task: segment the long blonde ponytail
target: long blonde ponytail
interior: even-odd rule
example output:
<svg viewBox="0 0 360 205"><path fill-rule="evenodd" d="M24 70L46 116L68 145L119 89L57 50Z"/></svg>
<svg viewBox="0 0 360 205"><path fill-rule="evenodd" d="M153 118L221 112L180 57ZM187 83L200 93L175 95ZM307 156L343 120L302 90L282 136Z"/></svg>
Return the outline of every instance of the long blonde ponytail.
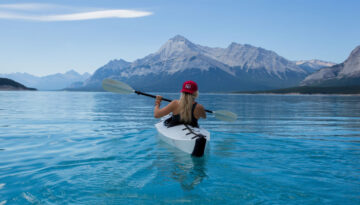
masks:
<svg viewBox="0 0 360 205"><path fill-rule="evenodd" d="M192 94L182 92L181 95L179 102L180 106L180 120L185 123L191 123L192 115L192 107L194 102L198 95L198 91L197 91Z"/></svg>

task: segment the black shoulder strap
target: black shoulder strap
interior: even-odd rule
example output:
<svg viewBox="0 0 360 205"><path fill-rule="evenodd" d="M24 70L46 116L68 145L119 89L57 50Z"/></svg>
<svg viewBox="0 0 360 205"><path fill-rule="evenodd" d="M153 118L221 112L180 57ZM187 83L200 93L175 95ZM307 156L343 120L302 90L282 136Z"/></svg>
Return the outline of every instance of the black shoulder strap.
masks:
<svg viewBox="0 0 360 205"><path fill-rule="evenodd" d="M196 107L197 103L198 102L195 102L192 107L192 116L194 113L194 111Z"/></svg>

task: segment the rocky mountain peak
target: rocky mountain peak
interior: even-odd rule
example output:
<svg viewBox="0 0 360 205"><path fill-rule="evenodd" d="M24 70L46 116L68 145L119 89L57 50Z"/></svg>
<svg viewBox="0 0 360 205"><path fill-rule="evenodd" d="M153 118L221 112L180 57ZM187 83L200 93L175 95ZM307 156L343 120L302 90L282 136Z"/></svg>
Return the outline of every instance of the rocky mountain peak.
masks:
<svg viewBox="0 0 360 205"><path fill-rule="evenodd" d="M113 59L115 60L110 60L107 65L109 66L124 67L129 65L131 63L129 62L128 62L122 59Z"/></svg>
<svg viewBox="0 0 360 205"><path fill-rule="evenodd" d="M183 36L179 35L175 35L177 36L172 37L174 38L168 39L174 42L180 42L178 41L182 42L180 41L187 42L185 41L190 42L190 41Z"/></svg>
<svg viewBox="0 0 360 205"><path fill-rule="evenodd" d="M358 46L351 52L350 57L353 56L360 56L360 45Z"/></svg>
<svg viewBox="0 0 360 205"><path fill-rule="evenodd" d="M235 42L233 42L226 48L230 49L234 49L243 47L243 45Z"/></svg>
<svg viewBox="0 0 360 205"><path fill-rule="evenodd" d="M351 53L344 63L344 68L339 72L339 76L337 77L347 77L360 76L360 46L357 46Z"/></svg>
<svg viewBox="0 0 360 205"><path fill-rule="evenodd" d="M73 69L72 69L68 71L64 74L68 74L75 75L80 74L78 73Z"/></svg>
<svg viewBox="0 0 360 205"><path fill-rule="evenodd" d="M315 59L311 59L313 60L306 60L294 61L296 65L306 70L310 73L316 72L317 71L322 68L329 67L336 65L336 63L321 60Z"/></svg>
<svg viewBox="0 0 360 205"><path fill-rule="evenodd" d="M164 58L168 58L177 57L184 54L187 55L193 55L199 52L199 47L184 37L180 35L178 35L170 39L161 47L157 53L158 54L159 54L162 59Z"/></svg>
<svg viewBox="0 0 360 205"><path fill-rule="evenodd" d="M295 61L296 65L304 65L302 64L314 65L326 67L329 67L335 65L336 63L325 61L317 59L313 59L311 60L305 60Z"/></svg>
<svg viewBox="0 0 360 205"><path fill-rule="evenodd" d="M342 85L342 86L347 85L360 84L360 46L357 46L351 53L349 57L342 63L329 67L323 68L316 72L306 77L304 81L302 81L301 85L329 85L333 86Z"/></svg>

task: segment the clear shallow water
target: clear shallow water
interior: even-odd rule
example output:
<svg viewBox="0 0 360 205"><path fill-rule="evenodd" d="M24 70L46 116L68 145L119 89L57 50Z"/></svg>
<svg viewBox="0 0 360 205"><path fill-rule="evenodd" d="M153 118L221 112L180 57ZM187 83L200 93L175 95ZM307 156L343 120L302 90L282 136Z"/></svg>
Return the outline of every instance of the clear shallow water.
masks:
<svg viewBox="0 0 360 205"><path fill-rule="evenodd" d="M156 131L153 125L158 121L152 117L153 99L132 95L125 96L108 93L52 92L0 92L0 204L88 204L155 203L238 204L360 204L360 96L290 96L256 95L223 95L201 94L199 101L210 110L227 109L239 114L239 119L232 123L218 121L209 115L209 120L201 121L201 126L209 130L212 135L210 146L203 158L193 158L158 140ZM179 94L163 94L167 97L176 98Z"/></svg>

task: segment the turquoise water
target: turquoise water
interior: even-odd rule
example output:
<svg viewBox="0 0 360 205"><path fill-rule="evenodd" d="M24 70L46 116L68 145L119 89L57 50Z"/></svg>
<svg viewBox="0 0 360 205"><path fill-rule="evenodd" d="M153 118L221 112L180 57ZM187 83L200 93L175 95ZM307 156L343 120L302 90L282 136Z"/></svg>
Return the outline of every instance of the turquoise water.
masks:
<svg viewBox="0 0 360 205"><path fill-rule="evenodd" d="M57 92L0 92L0 204L149 204L167 203L172 204L218 204L222 203L233 204L360 204L360 96L313 96L237 95L201 94L199 101L209 109L217 110L224 109L230 110L238 114L238 120L232 123L218 121L211 116L205 121L201 121L201 126L209 130L212 136L209 148L203 158L193 158L158 140L156 131L153 125L158 121L152 117L153 100L142 96L130 95L125 96L107 93ZM163 94L167 97L174 98L179 94Z"/></svg>

